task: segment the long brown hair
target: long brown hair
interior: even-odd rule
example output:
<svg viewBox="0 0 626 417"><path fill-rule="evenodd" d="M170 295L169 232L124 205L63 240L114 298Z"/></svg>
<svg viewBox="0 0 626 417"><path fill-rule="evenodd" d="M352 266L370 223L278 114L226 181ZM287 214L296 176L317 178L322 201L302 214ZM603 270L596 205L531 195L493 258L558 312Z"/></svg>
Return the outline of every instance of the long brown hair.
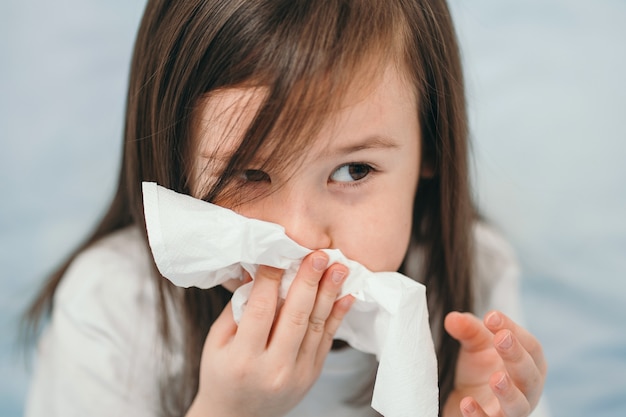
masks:
<svg viewBox="0 0 626 417"><path fill-rule="evenodd" d="M191 141L195 107L209 92L232 86L259 85L268 91L239 146L216 182L203 196L210 202L227 189L234 172L245 166L261 148L271 147L278 163L306 145L306 138L336 104L353 83L353 73L367 65L380 69L393 61L414 85L422 131L424 162L434 169L433 177L421 181L415 196L412 243L422 251L424 260L419 279L427 286L429 306L439 361L440 400L444 402L453 387L458 345L443 329L442 316L453 310L470 311L472 307L471 280L471 223L474 215L468 184L468 141L463 81L457 42L446 0L188 0L184 1L149 0L137 37L131 69L127 102L123 158L118 186L108 211L93 233L49 279L25 316L36 326L39 319L51 310L53 295L69 264L79 252L109 233L134 223L145 231L141 193L141 181L153 181L178 192L189 193ZM201 349L210 326L228 301L229 293L223 289L174 291L167 280L158 278L154 281L160 295L161 329L166 344L170 339L166 307L168 297L182 312L186 342L186 365L174 413L186 409L197 389ZM407 256L403 269L408 269L412 258Z"/></svg>

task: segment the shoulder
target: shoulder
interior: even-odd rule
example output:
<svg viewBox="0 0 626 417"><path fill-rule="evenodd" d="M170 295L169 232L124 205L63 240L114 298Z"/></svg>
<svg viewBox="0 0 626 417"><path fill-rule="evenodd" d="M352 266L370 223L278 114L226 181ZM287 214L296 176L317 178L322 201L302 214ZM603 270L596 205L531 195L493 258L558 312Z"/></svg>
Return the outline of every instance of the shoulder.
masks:
<svg viewBox="0 0 626 417"><path fill-rule="evenodd" d="M476 314L481 316L491 309L499 309L509 314L517 315L518 305L518 285L520 269L513 247L496 228L482 221L478 221L473 225L474 263L473 273L474 281L474 301Z"/></svg>
<svg viewBox="0 0 626 417"><path fill-rule="evenodd" d="M55 304L79 303L88 294L96 294L100 298L114 295L117 300L123 299L125 294L141 292L145 292L152 273L151 258L146 244L139 230L133 226L115 232L105 237L92 245L79 254L70 265L63 278L55 296Z"/></svg>
<svg viewBox="0 0 626 417"><path fill-rule="evenodd" d="M52 321L51 325L54 331L71 329L71 333L85 339L85 346L90 342L101 339L102 346L113 350L122 356L129 356L156 344L159 335L160 305L152 259L146 242L138 228L129 227L110 234L92 245L77 256L64 275L54 298Z"/></svg>
<svg viewBox="0 0 626 417"><path fill-rule="evenodd" d="M27 410L29 416L94 415L153 415L159 404L159 380L167 370L162 365L162 343L159 332L158 299L151 257L146 243L138 229L131 227L111 234L92 245L77 256L66 272L55 294L51 320L40 341L37 356L37 367L33 375Z"/></svg>
<svg viewBox="0 0 626 417"><path fill-rule="evenodd" d="M502 275L511 272L518 272L519 268L515 252L512 246L496 228L482 221L478 221L473 225L474 251L474 266L476 278L490 283L494 283L501 278Z"/></svg>

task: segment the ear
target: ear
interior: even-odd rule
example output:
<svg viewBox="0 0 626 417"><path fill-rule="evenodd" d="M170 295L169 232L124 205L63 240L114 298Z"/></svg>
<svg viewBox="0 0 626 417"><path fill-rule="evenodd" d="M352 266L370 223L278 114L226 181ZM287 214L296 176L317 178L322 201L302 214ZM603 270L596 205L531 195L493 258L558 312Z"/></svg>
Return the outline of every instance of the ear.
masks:
<svg viewBox="0 0 626 417"><path fill-rule="evenodd" d="M432 179L432 178L436 176L436 172L437 172L433 158L425 156L422 161L420 168L420 178Z"/></svg>

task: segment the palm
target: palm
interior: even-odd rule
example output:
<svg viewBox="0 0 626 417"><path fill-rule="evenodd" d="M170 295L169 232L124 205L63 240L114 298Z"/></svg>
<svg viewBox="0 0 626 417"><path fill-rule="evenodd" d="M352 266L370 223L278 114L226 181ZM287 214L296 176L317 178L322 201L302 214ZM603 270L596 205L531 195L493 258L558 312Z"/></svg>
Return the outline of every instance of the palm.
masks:
<svg viewBox="0 0 626 417"><path fill-rule="evenodd" d="M487 413L491 415L499 409L499 403L489 386L489 380L492 374L499 370L504 370L504 363L493 346L487 346L481 349L473 350L461 348L457 362L455 382L455 388L448 399L445 409L444 416L459 416L461 415L458 405L462 398L469 396L474 397Z"/></svg>
<svg viewBox="0 0 626 417"><path fill-rule="evenodd" d="M453 417L462 415L479 417L528 416L537 404L541 395L547 368L541 346L535 337L501 313L495 311L486 315L483 323L472 314L453 312L447 315L444 322L446 331L461 344L457 363L454 389L446 401L442 415L446 417Z"/></svg>

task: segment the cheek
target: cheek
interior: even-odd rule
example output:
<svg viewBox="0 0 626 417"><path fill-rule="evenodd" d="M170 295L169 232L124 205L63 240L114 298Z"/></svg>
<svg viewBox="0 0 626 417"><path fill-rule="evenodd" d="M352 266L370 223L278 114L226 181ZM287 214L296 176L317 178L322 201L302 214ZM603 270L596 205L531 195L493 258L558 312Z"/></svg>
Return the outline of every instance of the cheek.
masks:
<svg viewBox="0 0 626 417"><path fill-rule="evenodd" d="M380 254L378 258L381 265L381 270L392 271L396 271L400 266L405 257L410 241L411 223L411 219L410 215L398 215L386 222L384 231L381 235L379 246L379 250Z"/></svg>
<svg viewBox="0 0 626 417"><path fill-rule="evenodd" d="M362 264L374 272L391 271L397 271L405 257L409 245L412 221L410 208L403 208L395 207L390 209L380 210L373 216L362 222L355 218L350 231L346 231L343 241L344 245L338 245L347 257Z"/></svg>

